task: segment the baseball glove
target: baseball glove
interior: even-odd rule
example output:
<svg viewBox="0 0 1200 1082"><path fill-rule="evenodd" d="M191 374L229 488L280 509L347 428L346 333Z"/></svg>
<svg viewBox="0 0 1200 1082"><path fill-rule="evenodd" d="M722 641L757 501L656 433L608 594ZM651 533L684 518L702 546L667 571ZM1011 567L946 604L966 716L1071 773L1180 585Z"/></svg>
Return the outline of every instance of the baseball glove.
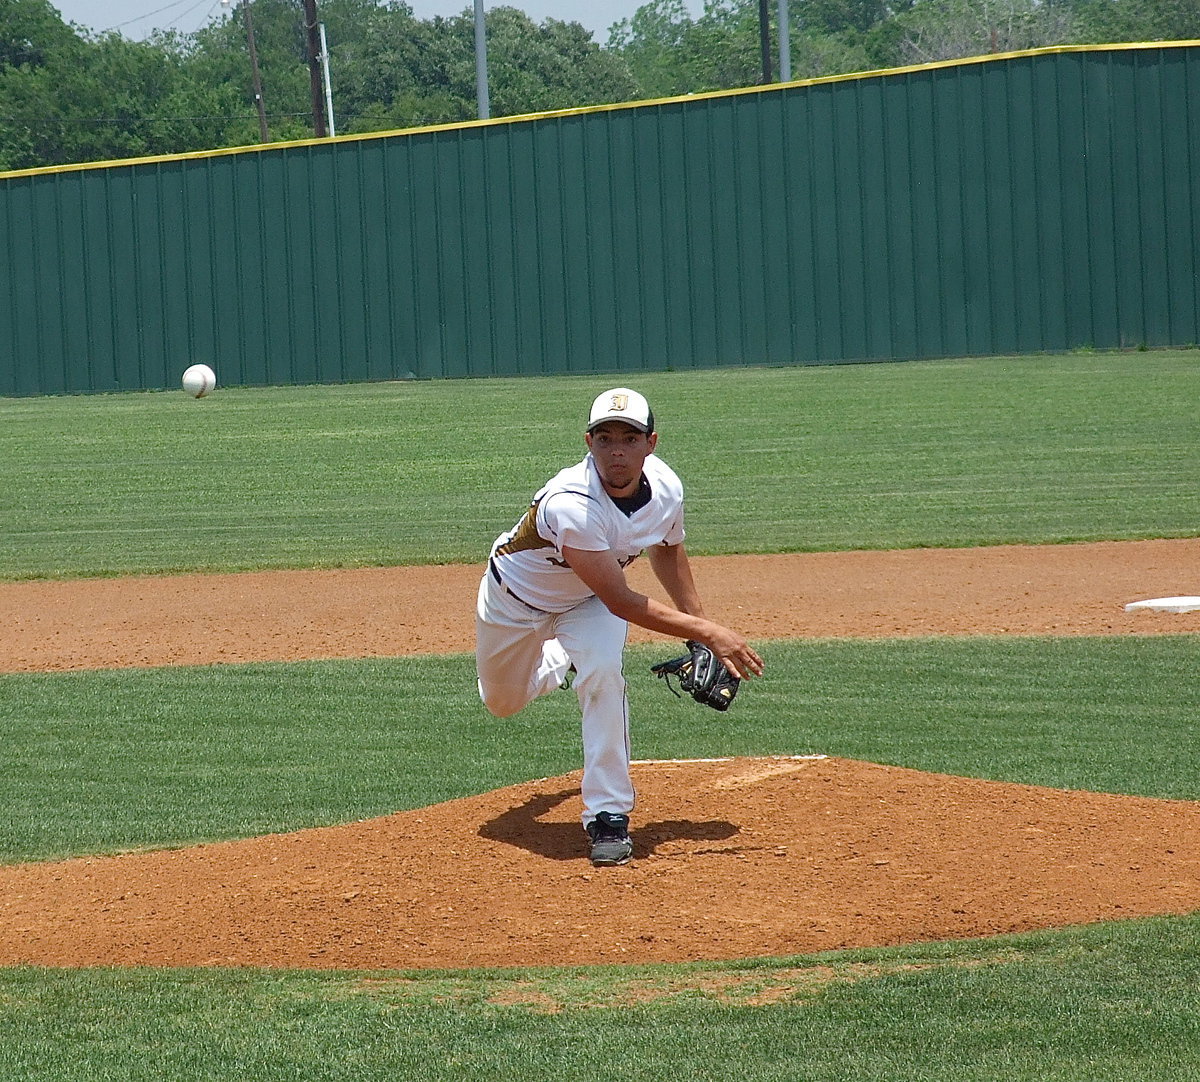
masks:
<svg viewBox="0 0 1200 1082"><path fill-rule="evenodd" d="M688 649L688 654L653 665L650 671L660 678L664 679L673 694L682 697L672 684L669 677L677 676L681 692L688 694L699 703L720 711L728 710L736 695L741 682L716 657L708 647L696 641L688 640L685 645Z"/></svg>

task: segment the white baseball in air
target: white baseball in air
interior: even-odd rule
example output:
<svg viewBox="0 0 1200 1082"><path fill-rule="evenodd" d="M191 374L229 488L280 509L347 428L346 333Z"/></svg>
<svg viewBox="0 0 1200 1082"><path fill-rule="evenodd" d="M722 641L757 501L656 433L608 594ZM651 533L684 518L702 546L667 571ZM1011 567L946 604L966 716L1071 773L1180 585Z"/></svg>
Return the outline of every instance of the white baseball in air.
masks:
<svg viewBox="0 0 1200 1082"><path fill-rule="evenodd" d="M199 398L204 396L211 392L216 387L216 375L212 368L204 364L194 364L185 370L182 377L182 383L183 389L194 397Z"/></svg>

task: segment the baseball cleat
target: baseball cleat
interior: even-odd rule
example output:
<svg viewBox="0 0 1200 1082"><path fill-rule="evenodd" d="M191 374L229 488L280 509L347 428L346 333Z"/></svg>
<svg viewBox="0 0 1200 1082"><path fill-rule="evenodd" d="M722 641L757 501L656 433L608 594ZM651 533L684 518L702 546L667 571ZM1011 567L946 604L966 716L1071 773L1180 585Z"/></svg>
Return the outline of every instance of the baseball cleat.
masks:
<svg viewBox="0 0 1200 1082"><path fill-rule="evenodd" d="M592 822L587 825L586 830L591 840L591 860L594 866L613 866L628 863L632 857L633 845L628 832L629 816L601 811Z"/></svg>

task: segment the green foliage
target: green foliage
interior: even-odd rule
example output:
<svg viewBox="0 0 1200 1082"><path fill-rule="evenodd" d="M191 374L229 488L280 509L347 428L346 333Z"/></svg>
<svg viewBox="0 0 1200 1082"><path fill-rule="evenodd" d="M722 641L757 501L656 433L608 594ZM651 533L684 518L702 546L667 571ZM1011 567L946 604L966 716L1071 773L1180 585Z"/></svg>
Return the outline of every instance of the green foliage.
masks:
<svg viewBox="0 0 1200 1082"><path fill-rule="evenodd" d="M489 77L493 114L500 116L565 108L583 104L598 104L626 101L637 96L637 88L620 56L600 49L580 24L548 19L539 26L514 7L498 6L487 11ZM473 21L463 16L458 21L459 34L473 46Z"/></svg>
<svg viewBox="0 0 1200 1082"><path fill-rule="evenodd" d="M335 102L346 120L338 129L347 132L465 120L477 116L474 19L470 14L421 22L405 10L379 8L369 16L370 33L344 38L334 50ZM548 19L537 25L515 7L495 6L486 11L490 114L495 117L628 100L636 95L636 88L620 56L601 50L581 25Z"/></svg>
<svg viewBox="0 0 1200 1082"><path fill-rule="evenodd" d="M1075 18L1067 5L1031 0L922 0L905 13L898 15L888 30L894 49L893 59L899 64L915 64L1071 43L1076 40Z"/></svg>
<svg viewBox="0 0 1200 1082"><path fill-rule="evenodd" d="M73 33L61 20L57 12L47 0L0 0L0 71L10 68L38 68L54 60L59 53L70 53L77 43Z"/></svg>
<svg viewBox="0 0 1200 1082"><path fill-rule="evenodd" d="M64 47L49 53L41 63L0 68L0 110L6 118L0 129L0 169L32 168L45 164L145 156L208 145L212 130L207 119L213 109L229 110L233 100L189 79L184 55L170 46L171 38L155 42L133 42L111 33L94 40L71 37Z"/></svg>
<svg viewBox="0 0 1200 1082"><path fill-rule="evenodd" d="M66 27L45 0L3 0L0 70L0 170L248 145L262 142L253 95L245 10L242 5L190 35L164 34L134 43L113 32L99 36ZM469 120L477 116L473 16L416 20L408 4L349 0L326 0L319 9L330 46L336 128L339 134ZM619 54L601 49L581 25L549 19L537 25L516 8L500 6L487 11L491 115L500 116L629 100L639 92ZM302 0L254 0L251 13L270 141L307 138L313 135L311 82Z"/></svg>
<svg viewBox="0 0 1200 1082"><path fill-rule="evenodd" d="M313 137L311 86L302 0L254 0L251 9L255 46L270 136L273 141ZM254 100L244 8L240 4L231 14L184 38L184 68L194 86L237 91L223 96L228 111L224 117L216 115L213 146L242 145L261 142Z"/></svg>
<svg viewBox="0 0 1200 1082"><path fill-rule="evenodd" d="M758 0L706 0L702 15L694 20L681 0L653 0L610 29L609 47L624 56L644 97L658 97L750 86L763 82ZM830 2L815 9L795 0L789 10L792 76L796 80L865 69L871 66L857 23L871 18L874 5ZM772 4L771 37L777 43L776 5Z"/></svg>
<svg viewBox="0 0 1200 1082"><path fill-rule="evenodd" d="M1200 40L1200 0L1079 0L1075 6L1080 29L1078 40L1086 42Z"/></svg>
<svg viewBox="0 0 1200 1082"><path fill-rule="evenodd" d="M473 88L466 83L475 77L465 52L459 64L452 64L453 49L448 35L438 30L445 25L416 19L405 5L372 8L361 27L347 21L343 29L331 38L335 82L335 109L340 130L365 131L467 120L477 116ZM456 80L450 79L453 68L461 69Z"/></svg>
<svg viewBox="0 0 1200 1082"><path fill-rule="evenodd" d="M793 79L800 79L1063 44L1193 39L1200 37L1200 4L1195 0L1081 0L1044 3L1034 0L906 0L891 5L872 0L789 0L788 19ZM706 0L702 15L694 19L681 0L652 0L610 29L608 46L626 58L644 96L662 96L750 86L761 81L760 34L757 0ZM776 52L779 39L776 2L769 4L770 37Z"/></svg>
<svg viewBox="0 0 1200 1082"><path fill-rule="evenodd" d="M48 0L0 0L0 170L242 146L262 141L252 91L244 7L238 4L192 34L160 33L141 43L64 24ZM758 0L707 0L697 18L681 0L652 0L610 27L605 48L580 24L549 19L537 24L515 6L493 5L486 12L491 115L496 117L749 86L762 81ZM790 56L794 80L891 66L1057 44L1200 38L1200 0L897 0L789 0ZM318 15L327 28L338 135L472 120L477 114L473 15L467 3L456 17L418 19L404 0L322 0ZM270 141L306 138L313 134L311 85L302 0L255 0L251 7ZM777 3L768 7L773 58L778 50Z"/></svg>

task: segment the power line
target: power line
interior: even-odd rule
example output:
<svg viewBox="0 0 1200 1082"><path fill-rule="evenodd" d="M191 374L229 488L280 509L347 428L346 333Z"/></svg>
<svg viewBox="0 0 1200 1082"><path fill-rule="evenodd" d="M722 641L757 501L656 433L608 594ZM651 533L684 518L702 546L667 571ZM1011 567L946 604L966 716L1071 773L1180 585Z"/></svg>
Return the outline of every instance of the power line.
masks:
<svg viewBox="0 0 1200 1082"><path fill-rule="evenodd" d="M232 121L257 119L255 114L233 115L148 117L0 117L0 122L21 125L87 124L91 125L112 124L126 125L160 123L200 121ZM267 113L270 118L283 119L309 116L308 112Z"/></svg>
<svg viewBox="0 0 1200 1082"><path fill-rule="evenodd" d="M130 25L144 21L187 2L187 0L176 0L174 2L165 6L106 28L105 32L117 30ZM209 5L209 14L219 6L219 0L198 0L198 1L178 15L167 21L168 26L183 19L197 9L207 4Z"/></svg>

